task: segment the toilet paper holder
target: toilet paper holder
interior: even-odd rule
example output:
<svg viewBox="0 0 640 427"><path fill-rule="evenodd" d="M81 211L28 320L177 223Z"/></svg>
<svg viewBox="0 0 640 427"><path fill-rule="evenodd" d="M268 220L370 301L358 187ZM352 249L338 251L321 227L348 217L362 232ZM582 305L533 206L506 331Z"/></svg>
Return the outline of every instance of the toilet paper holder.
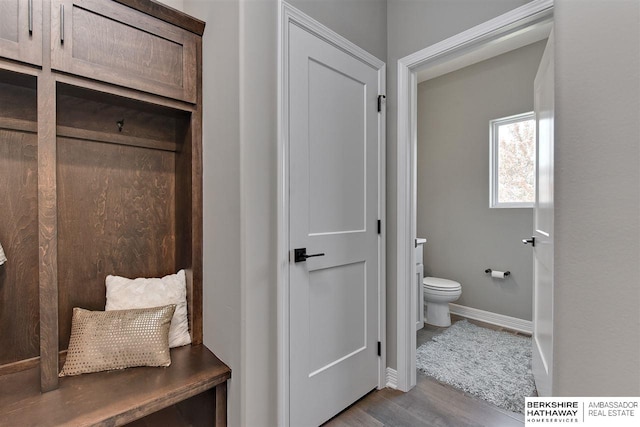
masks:
<svg viewBox="0 0 640 427"><path fill-rule="evenodd" d="M494 271L495 270L493 270L489 268L487 268L486 270L485 268L485 273L490 274ZM510 271L505 271L504 273L504 277L506 277L510 275L511 274Z"/></svg>

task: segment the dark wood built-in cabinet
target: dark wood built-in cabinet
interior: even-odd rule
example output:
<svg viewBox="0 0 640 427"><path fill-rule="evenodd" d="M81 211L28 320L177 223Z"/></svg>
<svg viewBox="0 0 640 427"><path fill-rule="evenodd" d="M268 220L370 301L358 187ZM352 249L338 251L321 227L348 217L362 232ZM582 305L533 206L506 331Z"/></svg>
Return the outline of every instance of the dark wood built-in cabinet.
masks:
<svg viewBox="0 0 640 427"><path fill-rule="evenodd" d="M224 425L226 421L226 382L232 372L202 344L202 34L205 23L150 0L4 0L0 2L0 241L9 259L0 269L0 425L154 425L157 420L171 420L171 425ZM73 306L102 311L105 305L105 276L111 273L129 277L159 277L186 269L189 322L193 345L173 349L170 368L140 368L62 378L57 377L68 346Z"/></svg>
<svg viewBox="0 0 640 427"><path fill-rule="evenodd" d="M0 3L0 51L3 57L18 61L36 65L42 65L42 34L43 30L42 19L42 0L2 0Z"/></svg>
<svg viewBox="0 0 640 427"><path fill-rule="evenodd" d="M196 103L196 49L201 37L186 30L112 1L98 0L53 0L51 26L51 65L53 69L145 91L189 102Z"/></svg>

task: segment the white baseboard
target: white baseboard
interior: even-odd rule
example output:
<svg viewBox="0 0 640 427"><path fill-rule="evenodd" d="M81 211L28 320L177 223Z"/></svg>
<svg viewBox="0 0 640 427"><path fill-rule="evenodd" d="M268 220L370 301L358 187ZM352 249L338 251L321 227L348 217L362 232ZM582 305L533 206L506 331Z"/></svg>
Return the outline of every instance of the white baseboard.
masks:
<svg viewBox="0 0 640 427"><path fill-rule="evenodd" d="M450 313L491 324L517 331L529 334L532 334L533 329L531 321L521 319L499 314L473 308L456 304L449 303Z"/></svg>
<svg viewBox="0 0 640 427"><path fill-rule="evenodd" d="M387 367L386 370L386 387L390 388L397 389L397 371L391 368Z"/></svg>

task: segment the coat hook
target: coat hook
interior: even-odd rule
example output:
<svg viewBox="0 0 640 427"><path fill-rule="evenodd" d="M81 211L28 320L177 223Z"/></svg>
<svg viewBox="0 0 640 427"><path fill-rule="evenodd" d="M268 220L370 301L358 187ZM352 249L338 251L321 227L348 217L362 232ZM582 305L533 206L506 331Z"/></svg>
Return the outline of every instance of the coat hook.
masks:
<svg viewBox="0 0 640 427"><path fill-rule="evenodd" d="M119 132L122 132L124 125L124 119L122 119L116 122L118 129Z"/></svg>

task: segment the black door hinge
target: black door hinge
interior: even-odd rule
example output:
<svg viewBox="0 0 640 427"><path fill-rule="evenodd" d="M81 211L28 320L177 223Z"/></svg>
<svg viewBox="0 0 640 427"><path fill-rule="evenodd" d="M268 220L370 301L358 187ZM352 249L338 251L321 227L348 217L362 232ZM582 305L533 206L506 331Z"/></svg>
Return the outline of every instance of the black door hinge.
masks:
<svg viewBox="0 0 640 427"><path fill-rule="evenodd" d="M386 99L386 96L384 95L379 95L378 98L377 111L380 112L382 111L382 99Z"/></svg>
<svg viewBox="0 0 640 427"><path fill-rule="evenodd" d="M381 234L381 220L378 220L377 223L377 230L378 234Z"/></svg>
<svg viewBox="0 0 640 427"><path fill-rule="evenodd" d="M379 341L378 340L377 347L378 356L381 356L381 342Z"/></svg>

